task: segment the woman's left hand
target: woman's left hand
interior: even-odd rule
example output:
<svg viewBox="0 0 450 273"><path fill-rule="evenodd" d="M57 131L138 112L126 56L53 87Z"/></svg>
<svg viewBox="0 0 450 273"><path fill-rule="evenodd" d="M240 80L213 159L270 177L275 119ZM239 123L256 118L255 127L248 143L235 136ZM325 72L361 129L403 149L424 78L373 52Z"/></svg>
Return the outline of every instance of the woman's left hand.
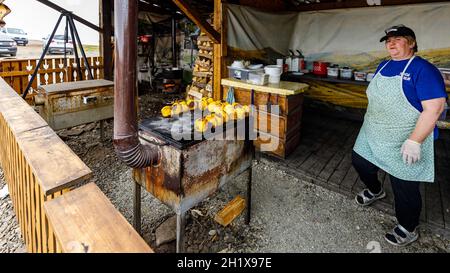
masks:
<svg viewBox="0 0 450 273"><path fill-rule="evenodd" d="M420 160L421 150L421 144L415 141L408 139L404 142L404 143L401 148L401 151L404 163L410 165Z"/></svg>

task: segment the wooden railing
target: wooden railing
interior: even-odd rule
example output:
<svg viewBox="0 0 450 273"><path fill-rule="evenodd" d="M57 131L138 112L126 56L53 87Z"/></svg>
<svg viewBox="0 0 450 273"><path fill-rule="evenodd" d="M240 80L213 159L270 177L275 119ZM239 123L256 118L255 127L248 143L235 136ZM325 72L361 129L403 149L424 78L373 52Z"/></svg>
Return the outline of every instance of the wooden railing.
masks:
<svg viewBox="0 0 450 273"><path fill-rule="evenodd" d="M84 64L84 60L80 58L81 69L82 75L79 75L75 58L70 58L66 59L66 64L63 57L58 58L46 58L41 64L37 76L33 82L32 86L31 95L38 86L43 85L64 82L68 82L84 80L88 79L88 70ZM0 61L0 76L20 95L25 90L38 63L38 59L9 59ZM103 79L104 75L103 64L103 57L88 57L89 64L91 68L91 72L95 79Z"/></svg>
<svg viewBox="0 0 450 273"><path fill-rule="evenodd" d="M44 210L44 202L55 198L71 190L74 186L89 180L93 173L70 148L64 143L48 125L9 85L9 84L0 77L0 161L10 193L14 208L28 252L39 253L52 253L61 251Z"/></svg>

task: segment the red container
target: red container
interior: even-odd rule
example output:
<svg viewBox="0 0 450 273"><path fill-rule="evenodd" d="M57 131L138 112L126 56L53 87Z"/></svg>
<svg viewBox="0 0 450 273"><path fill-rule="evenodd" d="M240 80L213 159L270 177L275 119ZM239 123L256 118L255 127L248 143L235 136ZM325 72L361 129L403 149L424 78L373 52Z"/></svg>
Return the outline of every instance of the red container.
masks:
<svg viewBox="0 0 450 273"><path fill-rule="evenodd" d="M327 68L329 64L330 63L318 61L314 61L313 64L313 74L318 76L322 76L326 77L327 75Z"/></svg>
<svg viewBox="0 0 450 273"><path fill-rule="evenodd" d="M302 70L306 69L306 64L303 58L301 58L299 64L299 71L302 72Z"/></svg>

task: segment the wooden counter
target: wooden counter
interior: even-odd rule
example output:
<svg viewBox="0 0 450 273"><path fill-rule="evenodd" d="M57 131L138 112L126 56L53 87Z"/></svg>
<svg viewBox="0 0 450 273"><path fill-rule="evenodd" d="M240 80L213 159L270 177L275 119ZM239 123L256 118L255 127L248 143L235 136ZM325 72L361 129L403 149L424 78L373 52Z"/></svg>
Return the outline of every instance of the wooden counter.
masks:
<svg viewBox="0 0 450 273"><path fill-rule="evenodd" d="M255 128L258 133L258 137L254 142L255 147L259 150L281 158L286 158L298 146L300 141L301 119L303 111L303 93L309 88L308 84L282 81L278 84L271 84L264 86L250 84L240 80L227 78L222 80L223 92L223 100L226 100L229 88L233 86L235 101L243 105L250 105L252 100L252 89L253 91L253 99L257 112L257 117L255 121ZM261 107L271 105L279 105L279 114L271 113ZM278 119L278 131L272 129L272 123ZM266 150L269 145L269 151L264 151L264 146Z"/></svg>
<svg viewBox="0 0 450 273"><path fill-rule="evenodd" d="M247 89L249 90L253 89L254 91L268 93L283 95L287 96L299 94L303 92L308 89L308 85L303 83L284 81L282 81L278 84L274 84L268 83L270 84L264 86L251 84L244 81L232 78L226 78L221 81L222 85L237 88Z"/></svg>

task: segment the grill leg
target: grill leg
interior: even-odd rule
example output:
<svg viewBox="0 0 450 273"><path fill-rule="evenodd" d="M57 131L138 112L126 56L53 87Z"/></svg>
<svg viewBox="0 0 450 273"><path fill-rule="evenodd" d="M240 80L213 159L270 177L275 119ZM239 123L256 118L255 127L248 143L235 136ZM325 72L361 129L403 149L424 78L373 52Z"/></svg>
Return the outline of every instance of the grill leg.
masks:
<svg viewBox="0 0 450 273"><path fill-rule="evenodd" d="M184 240L185 230L185 213L183 212L184 213L177 214L177 218L176 235L176 253L184 253L185 251L185 244Z"/></svg>
<svg viewBox="0 0 450 273"><path fill-rule="evenodd" d="M246 225L248 225L250 224L251 216L251 200L252 182L252 167L251 165L249 169L248 169L247 188L247 207L246 222L245 220Z"/></svg>
<svg viewBox="0 0 450 273"><path fill-rule="evenodd" d="M134 200L133 205L134 213L133 217L134 223L134 227L137 232L137 233L141 235L141 187L139 183L134 182Z"/></svg>
<svg viewBox="0 0 450 273"><path fill-rule="evenodd" d="M104 120L100 120L100 141L103 142L105 138L104 133Z"/></svg>

